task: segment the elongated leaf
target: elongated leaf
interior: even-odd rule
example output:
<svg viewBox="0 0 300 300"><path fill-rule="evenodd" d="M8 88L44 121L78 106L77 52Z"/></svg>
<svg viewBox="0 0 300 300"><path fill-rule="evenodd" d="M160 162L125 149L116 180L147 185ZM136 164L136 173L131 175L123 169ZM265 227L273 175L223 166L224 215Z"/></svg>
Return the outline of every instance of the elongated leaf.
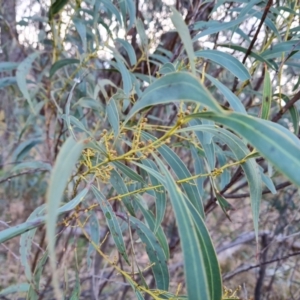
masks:
<svg viewBox="0 0 300 300"><path fill-rule="evenodd" d="M144 25L141 19L138 18L136 21L136 25L137 31L139 35L141 42L142 47L144 52L147 53L148 53L148 37L145 30Z"/></svg>
<svg viewBox="0 0 300 300"><path fill-rule="evenodd" d="M13 62L0 62L0 72L10 71L16 69L18 67L19 63Z"/></svg>
<svg viewBox="0 0 300 300"><path fill-rule="evenodd" d="M159 73L162 74L166 74L175 72L176 70L173 64L169 62L165 64L160 68Z"/></svg>
<svg viewBox="0 0 300 300"><path fill-rule="evenodd" d="M108 103L106 109L108 119L114 131L114 134L116 138L119 134L119 115L117 106L115 101L114 98L111 98Z"/></svg>
<svg viewBox="0 0 300 300"><path fill-rule="evenodd" d="M35 233L36 233L36 229L33 229L21 235L20 242L20 257L21 263L24 268L26 277L28 281L31 281L32 277L32 275L30 263L31 248ZM30 215L27 220L28 221L32 220L39 216L40 213L44 211L45 208L44 205L35 209Z"/></svg>
<svg viewBox="0 0 300 300"><path fill-rule="evenodd" d="M230 181L230 172L227 167L226 170L225 168L220 176L220 189L222 190ZM219 165L221 167L226 165L226 160L225 151L219 147L219 146L215 144L215 146L217 150L216 152Z"/></svg>
<svg viewBox="0 0 300 300"><path fill-rule="evenodd" d="M132 89L132 81L130 73L126 67L125 64L121 58L117 55L116 56L116 51L115 54L115 58L117 62L118 63L110 62L116 69L118 69L122 77L123 85L123 90L125 94L125 95L129 97L131 89Z"/></svg>
<svg viewBox="0 0 300 300"><path fill-rule="evenodd" d="M265 68L265 72L263 90L263 97L262 101L261 118L264 119L269 119L270 109L271 111L272 97L272 87L270 77L270 75L266 67Z"/></svg>
<svg viewBox="0 0 300 300"><path fill-rule="evenodd" d="M195 114L192 117L209 119L222 124L226 126L248 140L257 150L263 156L268 160L280 171L299 187L300 185L300 178L299 174L300 162L300 141L287 129L275 123L266 120L262 120L257 118L236 113L218 114L211 112Z"/></svg>
<svg viewBox="0 0 300 300"><path fill-rule="evenodd" d="M210 299L214 300L221 299L222 295L222 282L220 268L218 262L217 255L207 229L205 225L204 221L194 207L191 202L188 201L187 203L189 210L194 222L197 232L198 238L202 252L205 269L209 287L210 295ZM193 299L189 297L188 299Z"/></svg>
<svg viewBox="0 0 300 300"><path fill-rule="evenodd" d="M156 215L155 228L152 230L155 234L160 225L162 221L165 214L166 206L166 196L165 189L163 188L156 188L154 192L155 192L155 201ZM148 159L145 159L141 162L145 165L157 171L159 171L158 170L154 162ZM153 175L149 174L152 186L160 185L160 182Z"/></svg>
<svg viewBox="0 0 300 300"><path fill-rule="evenodd" d="M12 77L8 77L2 78L0 80L0 89L4 88L8 86L13 85L17 83L16 77L14 77L10 76Z"/></svg>
<svg viewBox="0 0 300 300"><path fill-rule="evenodd" d="M179 101L184 100L198 103L208 107L213 110L218 111L223 111L219 105L197 78L192 75L188 73L182 72L177 72L168 74L158 79L146 89L142 96L135 104L131 110L127 118L126 117L126 122L137 112L146 107L169 102L174 101Z"/></svg>
<svg viewBox="0 0 300 300"><path fill-rule="evenodd" d="M59 13L68 2L70 0L56 0L51 6L49 12L49 16L50 20L52 19L55 14Z"/></svg>
<svg viewBox="0 0 300 300"><path fill-rule="evenodd" d="M83 141L79 142L75 142L71 136L63 145L59 153L52 172L50 180L49 187L47 193L47 208L46 231L46 235L48 240L48 244L49 254L52 271L56 274L55 242L56 220L57 222L58 210L59 206L63 197L64 191L77 161L85 145ZM53 284L55 288L56 292L56 297L59 293L59 289L58 278L55 276L53 276Z"/></svg>
<svg viewBox="0 0 300 300"><path fill-rule="evenodd" d="M81 62L77 59L67 58L69 59L63 59L56 62L51 66L51 68L49 72L49 77L51 78L57 71L65 66L72 64L78 64Z"/></svg>
<svg viewBox="0 0 300 300"><path fill-rule="evenodd" d="M195 41L204 36L208 35L222 31L232 28L247 20L243 17L242 17L229 22L224 22L214 21L214 20L206 22L202 21L197 22L193 24L191 29L202 31L196 35L193 39L193 41Z"/></svg>
<svg viewBox="0 0 300 300"><path fill-rule="evenodd" d="M227 53L216 50L201 50L195 52L195 56L205 58L211 60L216 63L219 64L228 70L238 78L243 81L250 79L250 75L248 71L241 62L234 57Z"/></svg>
<svg viewBox="0 0 300 300"><path fill-rule="evenodd" d="M129 266L130 264L126 251L126 248L124 242L121 229L114 212L109 202L101 192L94 186L92 186L92 190L105 216L106 222L109 228L115 243L120 253L128 264Z"/></svg>
<svg viewBox="0 0 300 300"><path fill-rule="evenodd" d="M166 236L165 235L163 231L161 226L160 225L156 231L155 232L155 220L153 214L150 210L145 208L141 203L140 198L137 202L138 205L144 216L146 221L147 221L148 226L153 233L154 233L158 240L164 252L167 261L170 258L169 247Z"/></svg>
<svg viewBox="0 0 300 300"><path fill-rule="evenodd" d="M132 66L136 64L137 62L136 55L134 49L131 44L127 41L123 39L118 38L114 40L121 44L126 51L128 55L130 62L130 63Z"/></svg>
<svg viewBox="0 0 300 300"><path fill-rule="evenodd" d="M27 292L29 290L30 286L28 283L22 283L20 284L12 285L6 288L1 290L0 292L0 296L5 296L16 293L23 292Z"/></svg>
<svg viewBox="0 0 300 300"><path fill-rule="evenodd" d="M136 181L140 182L144 184L145 182L141 176L135 172L130 168L122 163L118 161L115 161L111 163L116 166L122 173L131 179L135 181Z"/></svg>
<svg viewBox="0 0 300 300"><path fill-rule="evenodd" d="M275 195L277 193L276 188L274 185L274 184L271 178L263 173L263 171L260 167L261 177L263 182L273 195Z"/></svg>
<svg viewBox="0 0 300 300"><path fill-rule="evenodd" d="M75 281L75 285L72 292L70 299L71 300L76 300L80 298L80 282L78 272L80 271L76 270L76 276L75 274L76 279Z"/></svg>
<svg viewBox="0 0 300 300"><path fill-rule="evenodd" d="M245 173L248 183L250 190L250 196L254 227L256 235L258 241L258 226L260 206L261 198L262 194L262 190L260 178L260 174L256 163L254 159L249 159L241 165ZM231 150L236 158L236 159L241 160L249 154L249 150L245 144L236 136L227 130L220 128L215 128L217 126L197 125L186 128L180 129L179 132L191 130L196 132L197 137L198 136L197 131L206 131L211 133L228 145ZM195 120L188 122L194 124Z"/></svg>
<svg viewBox="0 0 300 300"><path fill-rule="evenodd" d="M260 54L264 59L270 59L280 57L285 53L289 54L292 51L299 51L300 49L300 40L291 40L289 41L283 42L273 45L271 49L266 50Z"/></svg>
<svg viewBox="0 0 300 300"><path fill-rule="evenodd" d="M205 74L206 78L207 78L219 89L221 93L228 101L230 105L233 109L234 110L241 113L247 114L245 108L238 97L228 88L226 86L216 79L208 74Z"/></svg>
<svg viewBox="0 0 300 300"><path fill-rule="evenodd" d="M38 293L40 289L39 287L40 283L40 279L45 266L48 258L48 251L45 251L41 258L39 260L35 269L34 274L33 283L34 281L34 287L31 283L27 296L27 299L34 300L38 300L39 296Z"/></svg>
<svg viewBox="0 0 300 300"><path fill-rule="evenodd" d="M172 22L174 25L182 41L188 56L191 69L193 74L196 75L195 60L195 56L192 42L189 30L182 17L182 16L175 8L171 7L173 14L171 17Z"/></svg>
<svg viewBox="0 0 300 300"><path fill-rule="evenodd" d="M163 145L157 149L162 156L173 170L179 180L181 179L183 180L192 176L185 164L183 162L176 153L167 146ZM202 201L201 196L193 179L192 181L184 182L181 184L188 198L192 203L198 211L200 215L204 218L204 210ZM143 132L142 134L145 140L150 140L154 141L155 139L153 136L147 133Z"/></svg>
<svg viewBox="0 0 300 300"><path fill-rule="evenodd" d="M277 67L275 67L273 62L271 62L266 59L265 59L260 55L253 51L250 52L249 56L254 58L259 61L264 63L269 67L276 70L279 68ZM236 50L246 54L248 50L247 48L242 47L238 45L230 44L221 44L218 46L223 47L224 47Z"/></svg>
<svg viewBox="0 0 300 300"><path fill-rule="evenodd" d="M82 42L84 54L85 53L87 52L87 45L86 30L86 26L83 21L83 20L75 18L76 19L73 19L74 24L78 33L80 37Z"/></svg>
<svg viewBox="0 0 300 300"><path fill-rule="evenodd" d="M112 170L111 173L110 182L116 191L119 195L125 195L129 192L127 187L123 179L120 175L116 170ZM132 202L132 197L130 196L123 196L121 199L121 200L124 204L127 210L131 215L135 215L134 209L131 202Z"/></svg>
<svg viewBox="0 0 300 300"><path fill-rule="evenodd" d="M18 86L24 97L28 102L33 112L34 112L34 109L32 101L28 91L26 82L26 78L30 70L32 64L39 55L41 53L37 52L33 52L35 53L30 54L25 60L21 62L17 68L16 74L16 78Z"/></svg>
<svg viewBox="0 0 300 300"><path fill-rule="evenodd" d="M203 158L200 158L197 150L192 144L191 147L191 151L194 163L195 170L195 174L203 174L205 173L204 166L202 159ZM198 190L202 198L203 198L204 194L204 185L205 177L198 177L196 180Z"/></svg>
<svg viewBox="0 0 300 300"><path fill-rule="evenodd" d="M98 2L101 2L103 4L103 8L106 10L108 10L113 14L116 16L118 22L122 25L122 19L119 11L116 7L112 2L111 0L102 0ZM125 24L126 24L126 19L127 18L123 19ZM123 1L123 2L125 1L121 0L119 1ZM125 15L126 17L126 13L125 11Z"/></svg>
<svg viewBox="0 0 300 300"><path fill-rule="evenodd" d="M299 114L298 110L295 105L294 105L289 108L289 112L292 118L293 126L294 130L294 134L297 136L299 132L299 123L300 121ZM274 97L281 99L286 103L288 103L290 100L288 96L284 94L274 94Z"/></svg>
<svg viewBox="0 0 300 300"><path fill-rule="evenodd" d="M219 204L227 218L231 221L231 219L229 215L228 216L228 211L233 210L234 210L233 206L218 192L216 192L215 195Z"/></svg>
<svg viewBox="0 0 300 300"><path fill-rule="evenodd" d="M137 219L129 215L129 220L132 228L135 229L140 238L146 247L146 251L148 255L150 262L155 264L152 267L153 273L156 283L157 288L163 290L168 290L169 286L169 275L168 268L165 255L157 239L151 230L143 223Z"/></svg>
<svg viewBox="0 0 300 300"><path fill-rule="evenodd" d="M38 227L44 224L46 220L46 216L41 216L27 221L23 223L7 229L1 231L0 234L0 244L4 242L22 234L25 232ZM62 214L72 210L83 200L86 195L89 189L85 188L74 198L66 204L62 206L58 209L58 216Z"/></svg>
<svg viewBox="0 0 300 300"><path fill-rule="evenodd" d="M90 237L93 242L97 245L98 245L100 237L100 228L98 220L98 218L95 211L91 211L90 213L89 211L89 222L88 222L90 230ZM86 254L87 260L87 264L89 269L91 268L92 264L92 260L91 258L93 254L96 250L92 243L89 243L89 245L87 251L87 256Z"/></svg>
<svg viewBox="0 0 300 300"><path fill-rule="evenodd" d="M52 167L49 163L47 163L40 161L27 161L22 163L21 163L17 165L12 168L11 172L14 172L19 171L25 169L39 169L46 170L50 171Z"/></svg>
<svg viewBox="0 0 300 300"><path fill-rule="evenodd" d="M14 162L22 161L25 156L29 153L29 151L37 145L43 142L43 140L41 139L29 139L31 140L27 140L19 144L17 148L14 151L12 155L12 158Z"/></svg>
<svg viewBox="0 0 300 300"><path fill-rule="evenodd" d="M136 6L135 1L131 0L125 0L125 1L127 5L127 11L129 14L129 24L127 30L131 29L134 25L136 20L135 17L136 19Z"/></svg>
<svg viewBox="0 0 300 300"><path fill-rule="evenodd" d="M187 286L188 298L192 300L216 299L218 298L212 298L207 276L207 270L204 264L203 249L200 242L198 233L190 211L187 205L188 205L189 201L185 201L184 197L180 189L176 184L167 169L159 158L153 154L158 165L161 171L164 175L165 181L163 183L169 194L170 198L177 222L182 247L184 263L186 282ZM155 176L155 172L151 174Z"/></svg>

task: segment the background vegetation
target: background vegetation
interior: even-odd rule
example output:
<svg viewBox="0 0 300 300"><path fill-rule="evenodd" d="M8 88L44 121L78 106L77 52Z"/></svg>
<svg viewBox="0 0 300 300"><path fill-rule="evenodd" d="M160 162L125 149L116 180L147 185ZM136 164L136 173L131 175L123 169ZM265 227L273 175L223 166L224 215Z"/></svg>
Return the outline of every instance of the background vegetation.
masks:
<svg viewBox="0 0 300 300"><path fill-rule="evenodd" d="M298 101L300 97L299 87L300 31L298 1L210 1L190 0L186 1L98 0L15 1L1 0L0 19L1 36L0 59L1 200L0 217L0 298L10 299L133 299L300 299L300 277L297 256L300 252L298 238L299 224L300 149Z"/></svg>

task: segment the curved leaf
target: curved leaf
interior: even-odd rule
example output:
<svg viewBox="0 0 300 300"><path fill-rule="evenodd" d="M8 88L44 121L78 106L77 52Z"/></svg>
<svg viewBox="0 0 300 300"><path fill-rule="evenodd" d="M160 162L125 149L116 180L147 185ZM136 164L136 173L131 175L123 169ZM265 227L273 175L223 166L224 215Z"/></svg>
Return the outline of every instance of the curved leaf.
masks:
<svg viewBox="0 0 300 300"><path fill-rule="evenodd" d="M117 137L119 133L119 115L117 106L115 101L114 98L111 98L108 103L106 109L107 114L109 122L110 123L112 127L114 132L114 136Z"/></svg>
<svg viewBox="0 0 300 300"><path fill-rule="evenodd" d="M174 25L182 41L189 59L191 70L194 75L196 74L195 61L195 56L192 42L189 30L182 17L182 16L175 8L171 7L171 9L173 13L171 17L172 22Z"/></svg>
<svg viewBox="0 0 300 300"><path fill-rule="evenodd" d="M263 94L261 112L261 118L264 119L269 119L270 109L271 111L272 97L272 86L270 78L270 75L266 67L265 68L265 72L263 90Z"/></svg>
<svg viewBox="0 0 300 300"><path fill-rule="evenodd" d="M109 228L115 243L119 251L129 266L130 264L126 251L126 248L124 242L121 229L114 212L109 202L105 197L96 187L92 185L92 190L104 214L106 221L107 224Z"/></svg>
<svg viewBox="0 0 300 300"><path fill-rule="evenodd" d="M78 64L81 62L77 59L67 58L68 59L63 59L55 62L51 67L49 73L49 77L51 78L58 70L67 65L74 64Z"/></svg>
<svg viewBox="0 0 300 300"><path fill-rule="evenodd" d="M238 97L228 88L218 80L208 74L205 74L206 78L208 78L220 91L228 101L230 105L233 109L234 110L241 113L247 114L245 108Z"/></svg>
<svg viewBox="0 0 300 300"><path fill-rule="evenodd" d="M253 51L250 52L249 56L254 58L259 61L264 63L269 67L276 70L279 68L275 65L274 66L274 62L271 62L266 59L265 59L260 55ZM229 44L221 44L217 46L224 47L236 50L241 52L245 54L247 53L248 49L240 46L239 45Z"/></svg>
<svg viewBox="0 0 300 300"><path fill-rule="evenodd" d="M55 238L56 224L58 213L59 206L63 197L64 191L67 185L69 179L80 155L85 146L85 141L75 142L73 138L69 137L67 141L63 145L59 153L52 172L48 189L47 194L47 201L46 234L48 242L49 252L50 261L52 270L54 274L56 273L55 242ZM53 283L56 293L56 297L59 293L59 289L58 278L55 276L53 276Z"/></svg>
<svg viewBox="0 0 300 300"><path fill-rule="evenodd" d="M203 105L208 107L213 110L221 112L222 110L220 106L207 90L200 82L196 77L188 73L184 72L177 72L168 74L158 79L146 89L141 98L135 103L126 119L125 123L137 112L142 109L147 107L159 104L166 103L173 101L180 101L182 100L195 102Z"/></svg>
<svg viewBox="0 0 300 300"><path fill-rule="evenodd" d="M126 51L128 55L130 62L130 63L132 66L136 64L137 62L136 55L134 49L131 44L127 41L123 39L118 38L114 40L121 44Z"/></svg>
<svg viewBox="0 0 300 300"><path fill-rule="evenodd" d="M294 183L298 186L300 186L300 177L299 173L300 165L300 142L297 137L292 134L289 130L275 123L266 120L262 120L254 117L248 116L233 112L221 115L213 112L207 112L191 115L188 118L198 118L196 117L212 120L226 126L248 140L257 150L263 156L268 160L280 171L290 179Z"/></svg>
<svg viewBox="0 0 300 300"><path fill-rule="evenodd" d="M46 220L46 216L41 216L12 227L6 229L1 231L0 234L0 244L4 242L22 234L25 232L40 226L44 224ZM74 198L70 201L58 209L58 216L66 212L73 210L83 199L86 195L89 189L85 188Z"/></svg>
<svg viewBox="0 0 300 300"><path fill-rule="evenodd" d="M254 159L249 159L240 165L245 173L248 183L250 190L250 196L254 227L257 240L258 238L258 228L260 205L262 193L262 190L259 170L256 163ZM209 132L222 141L227 144L237 159L240 160L247 156L250 152L246 145L244 144L242 140L229 131L225 129L214 126L201 125L197 125L178 130L178 132L182 132L191 130L196 132L199 140L199 135L197 131ZM197 124L195 119L189 122L191 124Z"/></svg>
<svg viewBox="0 0 300 300"><path fill-rule="evenodd" d="M188 295L188 299L193 300L209 299L216 300L221 298L219 297L214 297L214 292L211 291L210 278L211 270L207 270L205 262L207 255L205 254L207 243L211 243L211 240L206 240L204 244L201 240L201 234L199 234L202 230L206 230L203 220L198 213L192 210L193 206L190 201L185 201L185 198L181 191L160 159L154 154L153 154L158 165L165 178L164 185L169 194L176 218L180 237L183 251L185 273ZM217 293L221 293L221 287L218 280L214 280L215 285L214 288ZM212 270L215 278L220 278L220 271L218 266ZM197 221L193 217L193 213L197 214ZM210 253L209 255L215 256L215 253Z"/></svg>
<svg viewBox="0 0 300 300"><path fill-rule="evenodd" d="M153 272L156 283L158 289L164 290L168 290L169 284L169 275L168 268L165 255L157 239L151 230L143 223L137 219L129 215L129 220L132 228L135 229L140 238L146 247L146 251L148 255L150 262L155 264L152 267Z"/></svg>
<svg viewBox="0 0 300 300"><path fill-rule="evenodd" d="M250 79L250 75L248 71L242 63L237 59L231 55L227 53L216 50L201 50L195 52L195 56L205 58L211 60L216 63L219 64L228 70L238 78L243 81Z"/></svg>
<svg viewBox="0 0 300 300"><path fill-rule="evenodd" d="M173 170L179 180L181 179L183 180L192 176L190 172L183 161L179 157L176 153L167 146L163 145L157 148L157 149L162 156ZM189 199L198 211L202 218L204 218L204 211L202 199L195 182L193 180L181 183L182 187L186 194L188 199ZM151 140L154 141L155 139L153 136L146 132L142 132L142 136L147 140Z"/></svg>
<svg viewBox="0 0 300 300"><path fill-rule="evenodd" d="M21 62L17 68L16 73L16 78L18 86L24 97L28 102L33 112L35 112L31 98L28 91L26 82L26 78L30 70L32 64L39 55L41 53L37 52L33 52L35 53L30 54L26 59Z"/></svg>

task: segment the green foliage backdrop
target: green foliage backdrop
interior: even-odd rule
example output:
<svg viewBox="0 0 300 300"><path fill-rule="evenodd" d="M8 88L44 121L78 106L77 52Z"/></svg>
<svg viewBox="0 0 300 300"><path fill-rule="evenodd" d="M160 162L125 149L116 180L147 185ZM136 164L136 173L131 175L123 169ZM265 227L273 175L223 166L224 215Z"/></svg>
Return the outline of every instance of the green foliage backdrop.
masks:
<svg viewBox="0 0 300 300"><path fill-rule="evenodd" d="M300 155L298 99L299 37L299 7L296 1L178 1L169 6L160 1L106 0L79 1L57 0L50 3L35 1L38 13L22 16L17 26L7 18L5 11L14 4L3 6L1 18L2 41L0 77L3 142L1 181L7 200L15 195L28 200L27 220L20 220L11 226L2 221L8 227L0 232L0 243L7 243L19 237L20 260L25 277L24 282L3 286L0 296L23 291L29 300L49 298L49 286L54 299L97 299L108 294L92 283L93 296L83 296L85 286L81 269L90 270L96 261L99 268L110 267L109 279L114 273L124 280L123 298L154 299L239 299L236 292L229 291L222 283L222 272L207 223L207 215L220 207L229 221L234 207L230 202L230 195L237 198L239 189L247 189L250 203L257 253L259 258L260 216L262 196L292 185L300 187ZM169 265L172 237L167 232L166 216L170 214L175 217L182 254L184 281L173 283ZM61 263L70 244L74 247L74 260L67 265ZM262 286L256 285L255 299L261 299ZM120 290L116 283L109 288L112 295ZM75 279L70 284L67 273L72 271ZM26 35L26 28L30 30L31 36ZM145 264L144 253L148 256Z"/></svg>

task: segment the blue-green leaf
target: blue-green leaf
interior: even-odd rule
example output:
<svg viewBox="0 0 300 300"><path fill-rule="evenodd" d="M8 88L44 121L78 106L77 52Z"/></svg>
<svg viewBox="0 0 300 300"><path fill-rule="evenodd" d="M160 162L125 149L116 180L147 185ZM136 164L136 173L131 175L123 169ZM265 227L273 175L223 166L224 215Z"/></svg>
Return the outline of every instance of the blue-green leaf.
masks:
<svg viewBox="0 0 300 300"><path fill-rule="evenodd" d="M265 59L260 55L253 51L252 50L248 57L252 57L256 59L256 60L264 63L269 67L276 70L278 69L277 65L273 62L271 62L266 59ZM241 52L245 54L247 53L248 49L240 46L239 45L229 44L221 44L217 46L224 47L236 50Z"/></svg>
<svg viewBox="0 0 300 300"><path fill-rule="evenodd" d="M154 190L155 194L155 202L156 216L155 227L153 231L155 234L160 225L162 221L165 214L166 206L166 201L167 203L165 190L162 186L161 188L157 188ZM157 167L153 161L148 159L145 159L141 162L145 165L157 171L158 171ZM153 175L149 174L152 186L155 186L160 184L160 182Z"/></svg>
<svg viewBox="0 0 300 300"><path fill-rule="evenodd" d="M135 104L131 110L125 122L126 122L137 112L146 107L169 102L174 101L189 101L198 103L208 107L213 110L218 111L223 111L219 105L204 86L200 82L196 77L188 73L184 72L177 72L168 74L158 79L146 89L142 96Z"/></svg>
<svg viewBox="0 0 300 300"><path fill-rule="evenodd" d="M63 145L59 153L52 172L50 180L49 187L47 193L47 201L46 205L47 209L46 228L46 234L48 242L49 255L50 259L51 267L54 274L55 274L56 270L55 239L56 224L58 213L59 206L63 197L64 191L75 166L80 155L85 146L85 141L75 142L71 136ZM54 275L53 278L53 283L55 290L56 296L59 292L59 287L58 278Z"/></svg>
<svg viewBox="0 0 300 300"><path fill-rule="evenodd" d="M90 230L90 237L93 242L97 245L98 245L100 237L100 227L99 225L98 218L95 211L91 211L90 213L89 211L89 222L88 222ZM91 259L92 255L96 250L91 242L89 245L87 251L87 256L86 254L88 268L90 269L92 265L92 261Z"/></svg>
<svg viewBox="0 0 300 300"><path fill-rule="evenodd" d="M169 62L168 62L162 66L159 70L159 73L164 75L165 74L171 73L176 71L176 70L173 64Z"/></svg>
<svg viewBox="0 0 300 300"><path fill-rule="evenodd" d="M152 267L153 273L156 283L157 288L163 290L168 290L169 286L169 275L167 263L165 255L157 239L151 230L143 223L137 219L129 215L129 220L132 228L135 229L138 235L146 247L146 251L148 255L150 262L154 264Z"/></svg>
<svg viewBox="0 0 300 300"><path fill-rule="evenodd" d="M111 98L108 103L106 109L107 114L109 122L111 125L114 131L114 135L116 138L119 134L119 121L120 123L118 109L115 101L114 98Z"/></svg>
<svg viewBox="0 0 300 300"><path fill-rule="evenodd" d="M30 286L28 283L22 283L20 284L12 285L6 288L1 290L0 292L0 296L6 296L11 294L23 292L27 292L29 290Z"/></svg>
<svg viewBox="0 0 300 300"><path fill-rule="evenodd" d="M22 234L25 232L40 226L44 224L46 219L46 216L40 216L42 217L37 217L33 219L20 224L13 227L8 228L0 232L0 244L6 241ZM64 213L72 210L83 200L86 195L89 189L85 188L73 199L64 205L59 208L57 212L58 216Z"/></svg>
<svg viewBox="0 0 300 300"><path fill-rule="evenodd" d="M300 49L300 40L291 40L289 41L278 43L272 46L270 49L266 50L260 54L264 59L270 59L280 57L285 53L290 53L291 49L293 51L299 51Z"/></svg>
<svg viewBox="0 0 300 300"><path fill-rule="evenodd" d="M115 243L120 253L128 264L130 265L130 263L126 252L126 248L124 242L121 229L111 205L104 195L94 186L92 184L92 190L102 210L106 220L107 225L109 228Z"/></svg>
<svg viewBox="0 0 300 300"><path fill-rule="evenodd" d="M245 173L248 183L250 190L250 196L254 227L257 239L258 237L258 229L259 213L262 191L260 178L260 174L256 163L254 159L249 159L241 165ZM249 150L242 140L229 131L215 126L199 125L189 127L178 130L182 132L190 130L195 131L198 137L197 130L211 133L212 134L223 142L226 143L233 153L238 160L242 160L244 158L249 154ZM196 120L188 122L194 124Z"/></svg>
<svg viewBox="0 0 300 300"><path fill-rule="evenodd" d="M136 64L137 62L136 55L134 49L131 44L127 41L123 39L118 38L114 41L120 43L126 51L128 55L130 62L130 63L132 66Z"/></svg>
<svg viewBox="0 0 300 300"><path fill-rule="evenodd" d="M138 18L136 21L136 25L137 31L139 35L141 42L142 47L144 52L147 53L148 51L148 37L145 30L144 25L141 19Z"/></svg>
<svg viewBox="0 0 300 300"><path fill-rule="evenodd" d="M116 170L113 170L111 171L110 182L116 191L119 195L124 195L129 193L128 189L125 183L124 184L124 180ZM131 215L135 215L134 209L131 202L132 202L132 197L130 196L125 196L121 198L121 200L124 204L127 210Z"/></svg>
<svg viewBox="0 0 300 300"><path fill-rule="evenodd" d="M145 183L143 179L140 175L135 172L130 168L122 163L118 161L115 161L111 163L116 166L122 173L131 179L135 181L136 181L140 182L144 184Z"/></svg>
<svg viewBox="0 0 300 300"><path fill-rule="evenodd" d="M32 283L28 292L27 299L34 300L38 300L39 298L39 297L38 293L40 289L39 284L40 286L40 279L45 266L47 262L48 256L48 251L45 251L42 256L39 260L34 271L34 279L33 277L34 286Z"/></svg>
<svg viewBox="0 0 300 300"><path fill-rule="evenodd" d="M171 17L172 22L174 25L182 41L186 51L189 61L192 73L196 76L195 60L195 56L192 42L189 30L182 17L182 16L175 8L171 7L171 9L173 13Z"/></svg>
<svg viewBox="0 0 300 300"><path fill-rule="evenodd" d="M13 85L17 83L16 77L12 77L12 76L10 77L0 78L0 89L1 89L8 86Z"/></svg>
<svg viewBox="0 0 300 300"><path fill-rule="evenodd" d="M35 112L31 98L31 97L28 91L26 82L26 78L31 68L32 64L39 55L41 53L37 52L33 52L35 53L30 54L26 59L21 62L17 68L16 74L16 78L18 86L24 97L28 102L33 112Z"/></svg>
<svg viewBox="0 0 300 300"><path fill-rule="evenodd" d="M177 185L167 169L159 158L154 154L153 154L157 163L161 171L164 175L165 180L163 183L169 194L170 198L177 222L180 237L182 246L185 273L188 296L190 300L219 299L221 298L212 297L209 284L208 274L209 270L206 269L204 262L205 258L204 257L205 248L203 248L204 244L199 240L200 236L198 230L200 230L192 217L191 210L187 205L193 206L190 201L186 201L180 189ZM198 215L201 221L201 226L205 226L199 214ZM221 289L221 285L219 286L215 286L216 291ZM214 270L219 277L219 270ZM155 176L155 172L151 174Z"/></svg>
<svg viewBox="0 0 300 300"><path fill-rule="evenodd" d="M216 63L219 64L228 70L238 78L243 81L250 79L250 75L248 71L242 63L237 59L231 55L227 53L216 50L201 50L195 52L195 57L200 57L211 60Z"/></svg>
<svg viewBox="0 0 300 300"><path fill-rule="evenodd" d="M269 119L270 112L271 108L272 100L272 86L270 78L270 75L266 67L265 68L265 72L263 90L262 106L261 111L261 118L264 119Z"/></svg>
<svg viewBox="0 0 300 300"><path fill-rule="evenodd" d="M51 78L58 70L67 65L74 64L78 64L81 62L77 59L67 58L68 59L63 59L55 62L51 67L49 73L49 77Z"/></svg>
<svg viewBox="0 0 300 300"><path fill-rule="evenodd" d="M233 110L234 110L241 113L247 114L245 108L238 97L228 88L226 86L216 79L208 74L205 74L206 78L207 78L219 89L221 93L228 101Z"/></svg>
<svg viewBox="0 0 300 300"><path fill-rule="evenodd" d="M14 62L0 62L0 72L4 72L13 70L17 68L19 64L20 63Z"/></svg>
<svg viewBox="0 0 300 300"><path fill-rule="evenodd" d="M80 37L82 42L84 54L85 53L87 52L87 39L86 34L87 34L86 30L86 26L83 21L83 20L76 18L74 18L73 21L77 31Z"/></svg>
<svg viewBox="0 0 300 300"><path fill-rule="evenodd" d="M228 127L249 141L257 150L263 156L268 160L280 171L290 179L294 183L298 186L300 186L300 177L299 173L300 165L300 142L296 136L292 134L289 130L275 123L266 120L262 120L254 117L248 116L233 112L224 114L217 114L213 112L207 112L205 113L194 114L194 117L209 119L222 124Z"/></svg>
<svg viewBox="0 0 300 300"><path fill-rule="evenodd" d="M33 229L21 235L20 242L20 259L21 263L24 268L26 277L28 281L31 281L32 277L31 267L29 261L30 263L29 257L30 259L31 252L31 248L35 233L36 233L36 229ZM45 209L44 205L41 206L36 208L30 215L27 220L28 221L32 220L39 216Z"/></svg>
<svg viewBox="0 0 300 300"><path fill-rule="evenodd" d="M294 134L297 136L299 132L299 123L300 121L299 114L298 110L295 105L294 105L289 108L289 112L291 116L294 130ZM288 103L290 100L288 96L284 94L280 94L276 93L278 94L274 94L274 97L278 98L286 103Z"/></svg>
<svg viewBox="0 0 300 300"><path fill-rule="evenodd" d="M188 169L184 163L175 152L165 145L158 147L157 149L162 156L173 170L179 180L181 179L183 180L192 176ZM188 199L190 200L195 207L201 216L204 218L204 210L202 201L201 196L193 179L191 181L181 183L182 187L186 194ZM143 131L142 135L145 140L150 140L154 141L155 139L153 136Z"/></svg>
<svg viewBox="0 0 300 300"><path fill-rule="evenodd" d="M153 214L150 210L145 208L141 203L142 202L138 201L136 202L143 214L151 231L154 233L161 245L164 252L165 256L167 260L170 258L169 247L167 239L161 226L159 225L156 231L155 228L155 220Z"/></svg>

